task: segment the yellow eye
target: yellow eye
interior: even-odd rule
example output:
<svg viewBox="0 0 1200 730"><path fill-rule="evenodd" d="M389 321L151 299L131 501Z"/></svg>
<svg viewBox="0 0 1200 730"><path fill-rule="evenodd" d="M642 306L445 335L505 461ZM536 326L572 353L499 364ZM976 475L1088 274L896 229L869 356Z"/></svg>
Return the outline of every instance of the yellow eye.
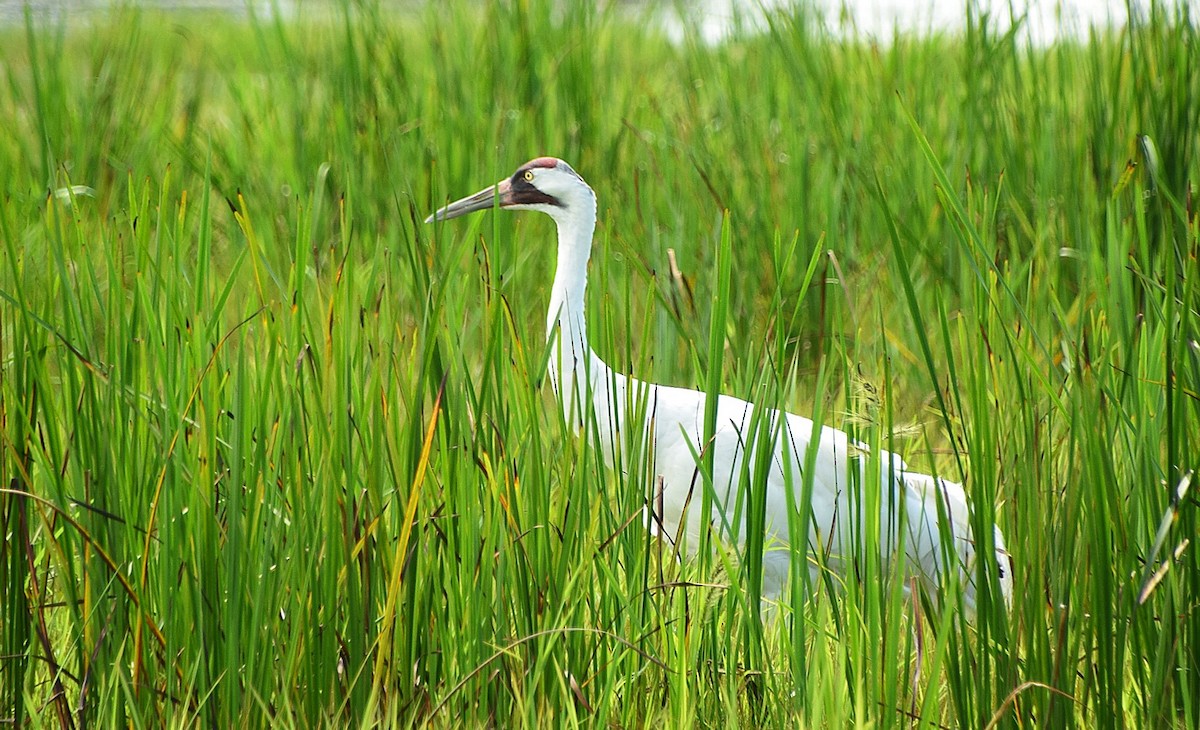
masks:
<svg viewBox="0 0 1200 730"><path fill-rule="evenodd" d="M530 170L526 170L523 176L526 182L532 182L534 178L534 173Z"/></svg>

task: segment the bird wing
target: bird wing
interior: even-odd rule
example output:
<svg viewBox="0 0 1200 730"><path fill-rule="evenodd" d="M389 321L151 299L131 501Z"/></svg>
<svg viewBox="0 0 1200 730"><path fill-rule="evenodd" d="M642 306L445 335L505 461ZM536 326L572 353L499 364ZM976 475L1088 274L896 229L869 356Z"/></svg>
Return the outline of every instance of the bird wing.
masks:
<svg viewBox="0 0 1200 730"><path fill-rule="evenodd" d="M908 565L932 595L945 574L947 559L960 571L966 607L973 612L975 599L974 542L971 531L969 502L960 484L911 471L899 456L883 450L871 459L869 446L852 442L845 432L824 425L818 429L810 419L773 409L760 409L745 400L722 395L717 402L715 429L711 439L704 440L705 393L689 389L632 382L645 389L646 420L656 477L662 477L652 505L651 529L692 553L697 547L705 518L716 532L740 547L745 544L747 509L741 484L756 484L757 448L772 449L765 481L764 594L772 595L781 590L789 574L791 554L797 546L790 546L789 511L803 514L799 505L806 482L804 470L814 433L818 440L811 468L809 553L820 552L829 568L843 571L861 550L865 528L863 486L867 484L868 464L878 464L879 554L884 562L896 559L902 549ZM712 511L706 516L701 513L706 480L700 477L699 461L709 450L713 453ZM1003 596L1011 597L1011 571L1002 562L1000 573ZM997 558L1007 562L1002 535L997 527L994 536ZM943 530L948 530L946 546L953 549L948 556L943 546Z"/></svg>

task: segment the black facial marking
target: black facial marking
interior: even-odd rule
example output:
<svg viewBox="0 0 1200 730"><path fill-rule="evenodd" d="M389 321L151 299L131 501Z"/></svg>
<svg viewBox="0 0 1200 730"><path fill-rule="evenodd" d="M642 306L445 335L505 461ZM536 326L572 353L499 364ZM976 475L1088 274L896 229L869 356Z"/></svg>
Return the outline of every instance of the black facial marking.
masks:
<svg viewBox="0 0 1200 730"><path fill-rule="evenodd" d="M565 207L561 201L554 197L545 193L524 178L526 169L522 168L516 172L510 180L511 192L514 203L523 204L541 204L559 207Z"/></svg>

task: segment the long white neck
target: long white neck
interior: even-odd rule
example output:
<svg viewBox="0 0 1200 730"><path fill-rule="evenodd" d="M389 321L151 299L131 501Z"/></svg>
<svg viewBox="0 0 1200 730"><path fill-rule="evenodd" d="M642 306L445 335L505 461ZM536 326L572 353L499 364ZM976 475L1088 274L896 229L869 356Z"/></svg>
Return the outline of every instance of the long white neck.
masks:
<svg viewBox="0 0 1200 730"><path fill-rule="evenodd" d="M607 368L591 350L588 343L585 315L585 295L587 279L587 268L596 221L596 200L589 195L584 199L573 200L569 208L555 216L559 240L556 271L552 287L547 318L547 340L551 348L549 365L550 375L568 421L580 426L580 417L591 412L596 394L589 384L598 384L608 375Z"/></svg>

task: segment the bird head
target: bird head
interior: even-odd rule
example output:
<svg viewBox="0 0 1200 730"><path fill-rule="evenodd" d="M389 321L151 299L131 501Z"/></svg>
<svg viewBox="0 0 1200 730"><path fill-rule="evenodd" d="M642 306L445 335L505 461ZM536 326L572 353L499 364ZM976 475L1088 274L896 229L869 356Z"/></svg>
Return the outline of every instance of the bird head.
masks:
<svg viewBox="0 0 1200 730"><path fill-rule="evenodd" d="M495 205L504 209L541 211L558 220L579 207L590 205L594 210L595 198L590 186L565 162L553 157L538 157L522 165L511 176L473 195L463 198L441 208L427 218L426 223L436 220L446 220L480 210L490 209Z"/></svg>
<svg viewBox="0 0 1200 730"><path fill-rule="evenodd" d="M1000 598L1005 608L1011 610L1013 602L1014 560L1006 548L1002 532L998 526L993 528L993 545L995 552L995 572L1000 590ZM964 556L965 589L964 602L969 619L973 621L978 607L978 594L977 571L975 564L976 555L973 541L961 541L959 549Z"/></svg>

